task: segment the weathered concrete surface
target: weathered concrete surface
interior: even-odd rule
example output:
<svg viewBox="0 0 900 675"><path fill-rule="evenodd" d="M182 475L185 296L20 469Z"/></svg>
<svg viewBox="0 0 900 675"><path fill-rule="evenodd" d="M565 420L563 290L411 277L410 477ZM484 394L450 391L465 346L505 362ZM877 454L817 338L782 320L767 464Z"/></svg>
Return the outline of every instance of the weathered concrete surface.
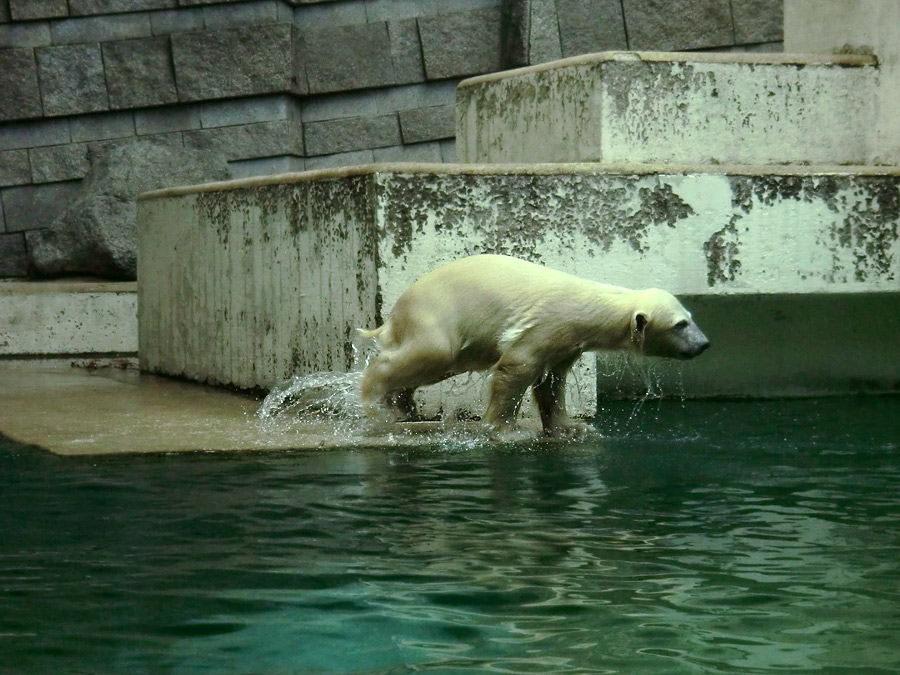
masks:
<svg viewBox="0 0 900 675"><path fill-rule="evenodd" d="M0 357L76 354L133 354L137 352L137 286L134 282L114 283L101 283L74 281L36 282L7 282L0 282Z"/></svg>
<svg viewBox="0 0 900 675"><path fill-rule="evenodd" d="M255 415L260 401L248 396L205 386L140 374L135 370L72 368L68 362L0 361L0 433L19 442L39 447L60 455L95 455L203 451L304 450L356 447L416 447L424 443L448 441L447 429L427 424L402 425L389 436L370 436L363 427L338 429L331 423L282 426L261 424Z"/></svg>
<svg viewBox="0 0 900 675"><path fill-rule="evenodd" d="M872 105L878 94L881 76L874 57L862 55L826 56L642 52L609 52L581 56L527 68L473 78L459 84L457 100L457 154L461 162L598 162L732 164L871 164L877 157L886 163L900 159L887 157L879 150L875 135L876 107Z"/></svg>
<svg viewBox="0 0 900 675"><path fill-rule="evenodd" d="M837 53L873 53L878 59L882 77L877 97L869 103L876 112L877 121L874 130L875 141L873 163L900 164L900 116L896 113L900 105L900 4L894 0L785 0L784 11L785 50L797 52Z"/></svg>
<svg viewBox="0 0 900 675"><path fill-rule="evenodd" d="M141 367L146 370L241 387L268 388L294 374L349 368L352 359L351 338L354 327L373 326L412 282L444 262L478 252L504 252L599 281L637 288L659 286L680 295L750 297L760 294L845 294L850 300L900 291L900 173L886 169L795 168L603 167L593 164L515 166L377 165L182 188L147 194L139 200ZM823 381L836 390L853 390L855 381L840 364L847 343L823 341L814 373L776 372L736 389L727 384L741 360L740 351L716 350L717 320L739 325L758 320L741 301L733 311L696 319L714 342L690 395L780 395L785 390L819 392ZM479 413L482 409L482 384L448 386L424 400L427 414ZM595 398L593 360L585 358L568 393L576 413L593 415ZM791 345L784 343L778 359L789 359Z"/></svg>

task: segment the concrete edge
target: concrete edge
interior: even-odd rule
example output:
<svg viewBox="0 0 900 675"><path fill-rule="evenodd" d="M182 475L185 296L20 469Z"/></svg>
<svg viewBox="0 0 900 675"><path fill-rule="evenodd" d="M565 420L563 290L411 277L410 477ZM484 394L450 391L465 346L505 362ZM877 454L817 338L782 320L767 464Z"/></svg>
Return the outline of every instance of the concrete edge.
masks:
<svg viewBox="0 0 900 675"><path fill-rule="evenodd" d="M272 185L311 182L325 180L339 180L354 177L384 174L480 175L604 175L609 174L632 175L687 175L691 174L797 176L832 175L861 176L900 176L900 166L892 165L875 166L847 165L732 165L684 164L625 164L581 162L575 163L511 164L380 163L261 176L187 186L180 186L142 193L136 199L143 201L204 193L254 188Z"/></svg>
<svg viewBox="0 0 900 675"><path fill-rule="evenodd" d="M877 66L879 62L877 56L868 54L805 54L738 52L685 52L641 51L607 51L581 55L520 68L481 75L465 79L460 82L457 89L465 88L522 76L572 67L585 66L606 62L655 62L700 63L733 63L753 65L794 65L798 66L819 65L831 65L845 67L854 67Z"/></svg>
<svg viewBox="0 0 900 675"><path fill-rule="evenodd" d="M13 280L0 280L0 296L15 295L64 294L70 293L87 294L114 293L137 293L137 281L118 282L73 280L56 280L52 281L32 280L27 281Z"/></svg>

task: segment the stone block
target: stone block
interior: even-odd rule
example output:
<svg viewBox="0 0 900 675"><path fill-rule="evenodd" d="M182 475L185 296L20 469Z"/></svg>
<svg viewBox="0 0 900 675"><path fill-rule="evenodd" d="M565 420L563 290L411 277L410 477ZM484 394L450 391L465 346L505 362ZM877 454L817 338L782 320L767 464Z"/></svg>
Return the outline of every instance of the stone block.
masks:
<svg viewBox="0 0 900 675"><path fill-rule="evenodd" d="M222 157L228 160L253 158L287 154L303 155L303 132L300 123L288 120L187 131L183 132L184 147L189 150Z"/></svg>
<svg viewBox="0 0 900 675"><path fill-rule="evenodd" d="M39 22L0 24L0 44L3 48L12 47L28 47L49 46L52 42L49 22L43 21Z"/></svg>
<svg viewBox="0 0 900 675"><path fill-rule="evenodd" d="M203 6L202 11L205 30L212 30L253 25L272 24L278 21L278 12L279 0L258 1L243 4Z"/></svg>
<svg viewBox="0 0 900 675"><path fill-rule="evenodd" d="M441 152L441 162L450 164L457 163L456 144L455 139L448 139L440 142Z"/></svg>
<svg viewBox="0 0 900 675"><path fill-rule="evenodd" d="M83 143L75 143L65 145L41 147L29 150L32 177L33 183L47 183L80 179L87 174L90 166L88 158L88 145Z"/></svg>
<svg viewBox="0 0 900 675"><path fill-rule="evenodd" d="M78 192L81 181L65 182L7 188L1 191L7 231L13 232L48 228L65 209Z"/></svg>
<svg viewBox="0 0 900 675"><path fill-rule="evenodd" d="M368 17L367 2L330 1L322 3L300 3L301 6L295 7L294 18L295 24L309 30L314 30L344 25L363 24L377 21Z"/></svg>
<svg viewBox="0 0 900 675"><path fill-rule="evenodd" d="M869 164L877 149L873 133L880 76L874 57L861 56L801 56L784 54L610 52L574 57L551 64L470 79L459 85L457 149L464 162L605 162L755 164L809 163L816 164Z"/></svg>
<svg viewBox="0 0 900 675"><path fill-rule="evenodd" d="M69 123L68 119L53 119L31 122L17 122L0 124L0 150L8 150L69 143L71 139Z"/></svg>
<svg viewBox="0 0 900 675"><path fill-rule="evenodd" d="M65 17L69 15L69 10L67 0L9 0L10 14L13 21L28 21L42 19Z"/></svg>
<svg viewBox="0 0 900 675"><path fill-rule="evenodd" d="M308 123L303 125L305 140L306 154L310 156L324 155L396 145L402 143L396 114L373 117L361 117Z"/></svg>
<svg viewBox="0 0 900 675"><path fill-rule="evenodd" d="M627 49L628 45L620 0L557 0L562 48L562 55L566 57L595 52Z"/></svg>
<svg viewBox="0 0 900 675"><path fill-rule="evenodd" d="M536 64L557 60L562 57L562 53L558 12L556 0L530 0L529 43L529 64Z"/></svg>
<svg viewBox="0 0 900 675"><path fill-rule="evenodd" d="M266 26L252 26L199 33L175 34L171 37L179 101L196 101L291 91L294 72L294 44L291 25L273 24Z"/></svg>
<svg viewBox="0 0 900 675"><path fill-rule="evenodd" d="M453 105L445 105L400 112L399 118L402 137L405 144L412 144L455 137L455 114Z"/></svg>
<svg viewBox="0 0 900 675"><path fill-rule="evenodd" d="M0 151L0 186L6 186L26 184L31 182L31 170L28 155L28 150L24 149L16 150Z"/></svg>
<svg viewBox="0 0 900 675"><path fill-rule="evenodd" d="M290 96L280 96L256 97L248 99L205 103L200 106L200 115L202 127L207 128L248 124L281 120L300 120L299 104Z"/></svg>
<svg viewBox="0 0 900 675"><path fill-rule="evenodd" d="M501 16L498 9L479 9L419 18L418 23L423 53L426 77L429 81L498 71L502 68L501 55Z"/></svg>
<svg viewBox="0 0 900 675"><path fill-rule="evenodd" d="M27 255L24 236L20 233L14 233L10 234L0 234L0 277L21 277L26 276L28 270L27 263ZM2 214L0 214L0 221L2 221ZM0 232L2 232L2 227L0 227ZM8 320L7 316L4 320Z"/></svg>
<svg viewBox="0 0 900 675"><path fill-rule="evenodd" d="M168 37L163 36L105 43L102 48L109 98L110 108L115 109L145 107L177 102L178 96L171 64L171 58Z"/></svg>
<svg viewBox="0 0 900 675"><path fill-rule="evenodd" d="M106 14L143 11L150 10L159 10L178 7L178 0L69 0L69 8L72 16Z"/></svg>
<svg viewBox="0 0 900 675"><path fill-rule="evenodd" d="M78 117L70 120L71 137L73 142L82 142L126 138L135 135L134 113L130 111L118 112Z"/></svg>
<svg viewBox="0 0 900 675"><path fill-rule="evenodd" d="M424 65L416 20L410 19L403 21L392 21L387 24L393 68L393 75L394 83L401 84L405 83L420 82L425 79Z"/></svg>
<svg viewBox="0 0 900 675"><path fill-rule="evenodd" d="M783 40L784 0L742 0L742 2L732 2L732 8L734 24L735 41L738 45L745 44L778 42Z"/></svg>
<svg viewBox="0 0 900 675"><path fill-rule="evenodd" d="M275 157L267 157L234 161L228 163L229 176L234 179L243 179L258 176L292 173L302 171L306 168L304 158L296 155L282 155Z"/></svg>
<svg viewBox="0 0 900 675"><path fill-rule="evenodd" d="M146 135L188 130L201 128L200 109L200 104L189 104L146 110L139 110L134 112L135 122L135 130L138 135Z"/></svg>
<svg viewBox="0 0 900 675"><path fill-rule="evenodd" d="M109 103L100 45L95 43L52 47L44 47L36 49L44 114L48 116L69 115L108 110Z"/></svg>
<svg viewBox="0 0 900 675"><path fill-rule="evenodd" d="M40 117L42 113L42 109L36 62L33 49L27 48L0 49L0 73L2 73L4 94L0 97L0 121Z"/></svg>
<svg viewBox="0 0 900 675"><path fill-rule="evenodd" d="M373 150L368 149L327 155L307 157L305 162L307 170L318 170L365 165L371 164L375 162Z"/></svg>
<svg viewBox="0 0 900 675"><path fill-rule="evenodd" d="M305 32L303 39L306 57L306 72L310 92L315 94L386 86L395 83L390 41L386 22L333 27Z"/></svg>
<svg viewBox="0 0 900 675"><path fill-rule="evenodd" d="M152 35L169 35L174 33L197 32L203 30L204 24L202 8L183 8L175 10L169 10L154 12L150 15Z"/></svg>
<svg viewBox="0 0 900 675"><path fill-rule="evenodd" d="M118 14L107 16L96 16L70 19L51 23L51 37L54 45L75 44L94 42L107 42L148 37L152 34L150 12L141 12L128 14Z"/></svg>
<svg viewBox="0 0 900 675"><path fill-rule="evenodd" d="M8 6L4 3L0 2L0 23L4 23L9 22L11 18Z"/></svg>
<svg viewBox="0 0 900 675"><path fill-rule="evenodd" d="M301 115L304 122L310 122L364 116L375 116L384 111L380 110L378 104L383 95L389 96L393 89L374 91L358 91L310 97L301 100Z"/></svg>
<svg viewBox="0 0 900 675"><path fill-rule="evenodd" d="M668 51L675 51L726 46L734 43L730 0L682 0L675 4L668 0L622 0L630 50L650 49Z"/></svg>
<svg viewBox="0 0 900 675"><path fill-rule="evenodd" d="M441 147L439 142L422 142L415 144L377 148L372 151L374 162L379 163L441 163L442 159Z"/></svg>

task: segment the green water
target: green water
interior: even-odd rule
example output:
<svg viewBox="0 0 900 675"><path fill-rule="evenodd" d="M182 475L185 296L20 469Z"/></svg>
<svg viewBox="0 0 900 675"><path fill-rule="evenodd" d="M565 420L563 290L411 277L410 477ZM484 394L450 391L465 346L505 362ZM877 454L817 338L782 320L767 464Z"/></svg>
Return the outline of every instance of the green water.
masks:
<svg viewBox="0 0 900 675"><path fill-rule="evenodd" d="M477 447L449 442L412 451L358 450L228 456L208 455L62 459L0 440L0 673L472 673L900 673L900 397L758 403L649 403L632 417L633 405L611 406L600 424L607 437L601 442L557 447Z"/></svg>

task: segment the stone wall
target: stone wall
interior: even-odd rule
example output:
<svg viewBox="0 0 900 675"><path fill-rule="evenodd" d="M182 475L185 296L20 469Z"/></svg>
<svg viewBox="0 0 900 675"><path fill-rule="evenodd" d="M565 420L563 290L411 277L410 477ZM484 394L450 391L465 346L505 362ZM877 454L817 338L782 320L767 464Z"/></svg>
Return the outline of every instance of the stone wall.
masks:
<svg viewBox="0 0 900 675"><path fill-rule="evenodd" d="M0 269L0 276L87 274L116 278L135 277L134 197L141 192L173 185L342 165L387 161L454 162L454 100L456 84L464 77L594 51L613 49L780 49L782 0L444 0L0 0Z"/></svg>

